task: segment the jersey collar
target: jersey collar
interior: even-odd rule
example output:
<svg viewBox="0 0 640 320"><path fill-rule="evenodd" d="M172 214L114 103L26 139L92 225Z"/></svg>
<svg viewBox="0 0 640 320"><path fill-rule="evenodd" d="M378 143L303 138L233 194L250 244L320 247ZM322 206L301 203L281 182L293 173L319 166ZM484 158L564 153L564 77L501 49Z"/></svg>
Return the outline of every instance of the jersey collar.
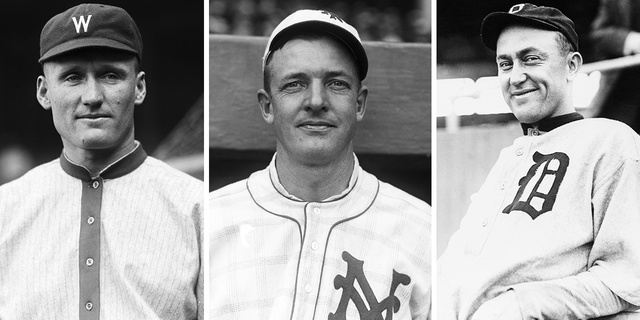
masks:
<svg viewBox="0 0 640 320"><path fill-rule="evenodd" d="M571 122L584 119L584 117L576 112L566 114L555 117L549 118L544 118L538 122L537 127L532 124L521 123L524 135L532 135L536 136L543 133L548 132L563 125L567 124Z"/></svg>
<svg viewBox="0 0 640 320"><path fill-rule="evenodd" d="M304 201L289 193L284 187L279 180L276 167L275 161L277 154L274 155L268 168L271 181L274 187L278 192L285 197L295 201ZM353 170L348 184L347 188L340 193L341 194L334 195L320 202L328 202L336 200L344 197L351 192L355 186L358 178L359 170L359 163L357 158L355 154L353 154L354 160Z"/></svg>
<svg viewBox="0 0 640 320"><path fill-rule="evenodd" d="M98 176L102 177L104 179L114 179L125 175L133 171L141 165L147 157L146 153L139 142L135 140L135 148L130 152L112 163L100 172ZM88 169L81 165L73 162L64 155L64 149L60 157L60 163L63 170L71 176L85 181L89 181L97 177L92 177Z"/></svg>

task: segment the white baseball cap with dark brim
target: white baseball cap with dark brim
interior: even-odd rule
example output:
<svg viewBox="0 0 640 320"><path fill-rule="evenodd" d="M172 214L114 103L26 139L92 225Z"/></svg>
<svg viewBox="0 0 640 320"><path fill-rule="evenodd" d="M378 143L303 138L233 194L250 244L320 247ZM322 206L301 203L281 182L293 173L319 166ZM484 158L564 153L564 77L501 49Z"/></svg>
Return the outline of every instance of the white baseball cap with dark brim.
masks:
<svg viewBox="0 0 640 320"><path fill-rule="evenodd" d="M321 30L329 33L344 42L353 54L359 69L359 76L360 80L365 79L368 69L368 59L357 30L338 16L330 12L323 10L313 10L306 9L296 11L283 20L273 31L268 41L263 57L262 65L263 73L267 62L274 48L278 47L280 41L284 39L289 39L292 35L310 30Z"/></svg>

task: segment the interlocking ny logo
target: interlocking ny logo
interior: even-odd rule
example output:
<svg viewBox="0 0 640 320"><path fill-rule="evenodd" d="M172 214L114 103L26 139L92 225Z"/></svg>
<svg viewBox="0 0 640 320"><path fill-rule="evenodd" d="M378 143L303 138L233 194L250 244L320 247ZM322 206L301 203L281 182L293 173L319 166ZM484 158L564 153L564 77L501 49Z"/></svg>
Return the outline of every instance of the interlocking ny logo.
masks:
<svg viewBox="0 0 640 320"><path fill-rule="evenodd" d="M344 23L343 19L341 18L337 15L331 12L327 11L321 11L321 13L328 15L330 19L333 19L341 22Z"/></svg>
<svg viewBox="0 0 640 320"><path fill-rule="evenodd" d="M566 173L569 162L569 157L564 153L560 152L544 155L536 151L533 156L534 163L528 171L527 175L519 180L519 189L512 203L503 209L503 213L508 214L512 211L517 210L524 211L534 220L539 216L549 211L553 208L559 188ZM539 170L543 165L543 169Z"/></svg>
<svg viewBox="0 0 640 320"><path fill-rule="evenodd" d="M91 19L92 15L88 15L86 21L84 16L80 16L79 19L76 19L76 17L72 17L72 19L76 29L76 33L80 33L80 27L82 26L83 29L86 34L88 27L88 26Z"/></svg>
<svg viewBox="0 0 640 320"><path fill-rule="evenodd" d="M404 274L399 273L393 270L392 282L388 296L379 303L364 273L363 268L364 262L357 259L345 251L342 254L342 258L347 264L347 272L346 276L337 275L334 279L334 286L336 290L342 288L342 295L337 310L333 313L329 314L328 320L345 320L347 308L349 301L353 302L359 313L362 320L393 320L393 314L398 312L400 308L400 301L395 295L395 291L400 284L407 285L411 282L411 278ZM364 300L356 289L355 284L356 279L366 300L366 305ZM386 309L386 316L383 318L382 314Z"/></svg>

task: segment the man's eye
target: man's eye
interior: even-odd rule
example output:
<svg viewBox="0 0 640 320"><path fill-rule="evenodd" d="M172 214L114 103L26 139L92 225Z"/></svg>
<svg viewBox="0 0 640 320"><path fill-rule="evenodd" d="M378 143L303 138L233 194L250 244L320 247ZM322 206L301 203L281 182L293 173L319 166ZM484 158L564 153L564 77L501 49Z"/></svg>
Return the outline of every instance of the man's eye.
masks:
<svg viewBox="0 0 640 320"><path fill-rule="evenodd" d="M507 70L509 70L511 67L511 63L506 61L503 61L498 63L499 68L504 71Z"/></svg>
<svg viewBox="0 0 640 320"><path fill-rule="evenodd" d="M297 81L295 82L288 83L284 85L284 89L294 89L301 88L303 84Z"/></svg>
<svg viewBox="0 0 640 320"><path fill-rule="evenodd" d="M112 81L114 80L118 80L120 77L116 74L112 73L108 73L103 76L104 79Z"/></svg>
<svg viewBox="0 0 640 320"><path fill-rule="evenodd" d="M82 80L82 78L77 75L73 74L65 77L64 80L65 82L69 82L76 83Z"/></svg>
<svg viewBox="0 0 640 320"><path fill-rule="evenodd" d="M329 82L329 86L336 88L347 88L349 87L347 83L343 81L336 80Z"/></svg>
<svg viewBox="0 0 640 320"><path fill-rule="evenodd" d="M525 57L524 61L527 62L535 62L539 60L540 59L536 56L529 56Z"/></svg>

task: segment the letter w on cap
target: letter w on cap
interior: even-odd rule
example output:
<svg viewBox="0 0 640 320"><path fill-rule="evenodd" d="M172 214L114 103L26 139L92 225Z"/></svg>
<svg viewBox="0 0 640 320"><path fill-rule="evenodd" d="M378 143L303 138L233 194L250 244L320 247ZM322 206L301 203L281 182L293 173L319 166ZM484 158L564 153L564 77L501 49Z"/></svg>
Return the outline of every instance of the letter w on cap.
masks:
<svg viewBox="0 0 640 320"><path fill-rule="evenodd" d="M72 19L74 23L76 29L76 33L80 33L80 27L82 26L83 29L86 34L87 30L87 29L92 16L93 15L88 15L86 21L84 17L85 16L80 16L78 20L76 20L76 17L72 17Z"/></svg>

